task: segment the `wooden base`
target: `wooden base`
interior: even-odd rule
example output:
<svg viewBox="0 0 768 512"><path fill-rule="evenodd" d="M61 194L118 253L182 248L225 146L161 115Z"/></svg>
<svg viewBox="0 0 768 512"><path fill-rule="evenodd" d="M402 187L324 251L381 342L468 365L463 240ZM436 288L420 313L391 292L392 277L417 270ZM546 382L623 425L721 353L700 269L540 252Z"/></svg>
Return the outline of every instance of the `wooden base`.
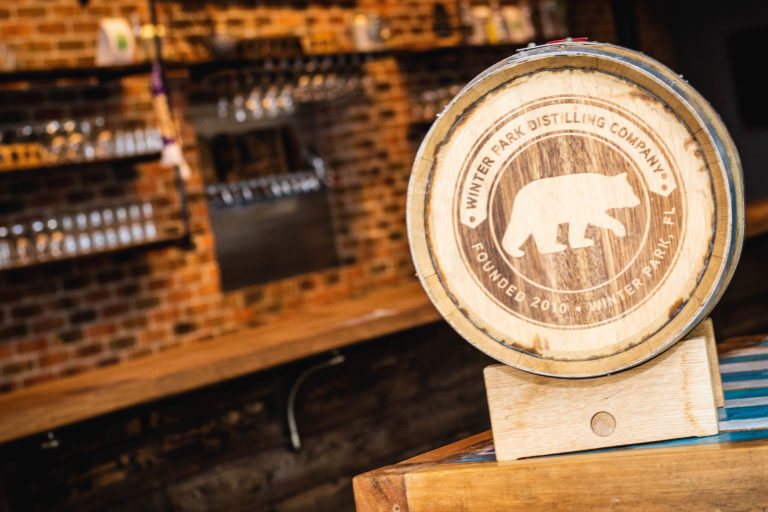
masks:
<svg viewBox="0 0 768 512"><path fill-rule="evenodd" d="M768 362L768 336L735 339L718 345L728 401L720 412L719 434L711 437L683 439L655 444L634 445L591 452L530 458L516 461L497 462L491 432L486 432L394 465L371 471L353 479L357 512L505 512L551 510L669 511L690 510L731 512L768 509L768 486L764 485L768 463L768 412L764 404L768 391L764 371Z"/></svg>
<svg viewBox="0 0 768 512"><path fill-rule="evenodd" d="M613 375L584 379L560 379L535 375L504 365L494 365L485 368L485 379L497 460L513 460L525 457L569 452L687 437L709 436L718 433L716 408L724 403L711 323L708 319L692 333L692 337L678 343L661 355L635 368Z"/></svg>

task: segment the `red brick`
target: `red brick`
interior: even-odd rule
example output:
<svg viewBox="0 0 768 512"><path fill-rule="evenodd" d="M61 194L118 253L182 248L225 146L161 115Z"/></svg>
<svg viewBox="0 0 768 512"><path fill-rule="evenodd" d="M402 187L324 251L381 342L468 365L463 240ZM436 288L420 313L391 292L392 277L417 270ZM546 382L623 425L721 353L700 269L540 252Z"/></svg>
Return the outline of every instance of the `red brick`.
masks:
<svg viewBox="0 0 768 512"><path fill-rule="evenodd" d="M63 4L59 3L59 5L55 5L52 10L53 14L58 17L68 17L78 15L80 11L76 4L71 5L67 4Z"/></svg>
<svg viewBox="0 0 768 512"><path fill-rule="evenodd" d="M198 296L205 296L217 294L221 292L218 282L215 284L211 284L198 287Z"/></svg>
<svg viewBox="0 0 768 512"><path fill-rule="evenodd" d="M99 17L110 17L115 15L114 11L111 5L94 5L94 2L90 2L87 8L88 14Z"/></svg>
<svg viewBox="0 0 768 512"><path fill-rule="evenodd" d="M64 58L45 58L44 63L45 67L62 68L69 67L73 67L70 61ZM52 116L42 113L41 119L46 119ZM72 196L67 200L72 203L76 202ZM37 115L41 114L39 111Z"/></svg>
<svg viewBox="0 0 768 512"><path fill-rule="evenodd" d="M185 311L189 314L195 315L204 313L208 311L209 307L207 304L197 304L188 306L187 307Z"/></svg>
<svg viewBox="0 0 768 512"><path fill-rule="evenodd" d="M0 33L4 36L8 37L19 36L26 36L32 34L32 29L30 25L26 23L17 23L13 24L6 24L0 28Z"/></svg>
<svg viewBox="0 0 768 512"><path fill-rule="evenodd" d="M122 351L136 346L137 341L135 336L121 336L123 337L113 339L109 343L109 348L114 351Z"/></svg>
<svg viewBox="0 0 768 512"><path fill-rule="evenodd" d="M130 311L130 305L127 303L120 303L116 304L113 304L106 306L102 309L102 315L106 318L110 318L115 316L124 315Z"/></svg>
<svg viewBox="0 0 768 512"><path fill-rule="evenodd" d="M95 325L90 327L86 330L88 337L98 337L110 335L115 334L118 330L117 324L111 323L105 323L103 324Z"/></svg>
<svg viewBox="0 0 768 512"><path fill-rule="evenodd" d="M151 316L151 321L158 323L163 323L174 320L178 317L178 311L174 309L165 309L154 312Z"/></svg>
<svg viewBox="0 0 768 512"><path fill-rule="evenodd" d="M73 31L79 33L95 32L98 31L98 23L94 22L87 22L84 21L80 22L75 22L73 25Z"/></svg>
<svg viewBox="0 0 768 512"><path fill-rule="evenodd" d="M2 366L2 370L0 373L4 376L16 376L28 371L34 368L34 363L28 359L23 361L16 361L8 363Z"/></svg>
<svg viewBox="0 0 768 512"><path fill-rule="evenodd" d="M168 338L169 336L167 330L152 330L143 332L140 337L140 342L143 344L147 344Z"/></svg>
<svg viewBox="0 0 768 512"><path fill-rule="evenodd" d="M11 310L11 314L14 319L22 319L32 317L38 315L42 312L42 307L38 304L25 304L27 305L16 306Z"/></svg>
<svg viewBox="0 0 768 512"><path fill-rule="evenodd" d="M187 284L200 281L202 278L202 273L195 271L185 273L180 277L179 281L182 283Z"/></svg>
<svg viewBox="0 0 768 512"><path fill-rule="evenodd" d="M130 317L123 320L121 325L126 329L130 331L139 331L142 329L146 328L149 322L147 316L133 316L135 317Z"/></svg>
<svg viewBox="0 0 768 512"><path fill-rule="evenodd" d="M102 353L104 349L102 345L97 343L93 343L79 348L77 351L77 357L87 357Z"/></svg>
<svg viewBox="0 0 768 512"><path fill-rule="evenodd" d="M168 295L167 300L172 303L182 302L188 300L193 296L189 290L181 290L179 291L173 292Z"/></svg>
<svg viewBox="0 0 768 512"><path fill-rule="evenodd" d="M87 293L82 296L83 300L90 303L95 302L103 302L110 298L112 294L110 290L106 288L99 288L101 289L94 290Z"/></svg>
<svg viewBox="0 0 768 512"><path fill-rule="evenodd" d="M163 302L162 298L158 296L150 296L146 297L142 297L136 300L135 304L137 309L142 310L151 309L156 307L162 304Z"/></svg>
<svg viewBox="0 0 768 512"><path fill-rule="evenodd" d="M248 323L250 321L254 318L254 311L250 308L244 308L233 311L231 314L232 319L236 322L242 324Z"/></svg>
<svg viewBox="0 0 768 512"><path fill-rule="evenodd" d="M58 22L46 22L38 24L37 28L40 33L45 34L62 34L67 31L67 27L64 23Z"/></svg>
<svg viewBox="0 0 768 512"><path fill-rule="evenodd" d="M58 351L56 352L52 352L40 355L39 359L39 363L40 367L46 367L61 363L68 360L69 356L66 352L62 351Z"/></svg>
<svg viewBox="0 0 768 512"><path fill-rule="evenodd" d="M23 380L23 386L27 387L51 381L56 379L56 374L52 373L46 373L27 378Z"/></svg>
<svg viewBox="0 0 768 512"><path fill-rule="evenodd" d="M169 287L171 283L170 279L166 278L161 278L157 279L150 281L148 286L150 290L156 291L157 290L164 289Z"/></svg>
<svg viewBox="0 0 768 512"><path fill-rule="evenodd" d="M0 360L7 358L15 353L15 345L10 343L0 343Z"/></svg>
<svg viewBox="0 0 768 512"><path fill-rule="evenodd" d="M24 51L31 52L49 52L53 50L54 46L51 41L29 41L24 44Z"/></svg>
<svg viewBox="0 0 768 512"><path fill-rule="evenodd" d="M154 196L158 194L161 190L158 183L155 181L148 182L138 183L135 187L135 191L137 195L142 196Z"/></svg>
<svg viewBox="0 0 768 512"><path fill-rule="evenodd" d="M152 354L152 350L148 348L144 348L132 353L130 353L129 358L132 359L136 359L140 358L145 357Z"/></svg>
<svg viewBox="0 0 768 512"><path fill-rule="evenodd" d="M81 50L86 48L86 42L81 40L65 40L61 41L58 41L57 45L59 49L66 52L76 50Z"/></svg>
<svg viewBox="0 0 768 512"><path fill-rule="evenodd" d="M46 9L43 7L20 7L17 11L17 16L20 18L38 18L46 16Z"/></svg>
<svg viewBox="0 0 768 512"><path fill-rule="evenodd" d="M83 373L88 370L93 368L93 365L81 363L82 364L78 364L64 368L60 373L60 377L67 377Z"/></svg>
<svg viewBox="0 0 768 512"><path fill-rule="evenodd" d="M120 362L120 358L116 356L108 356L97 361L96 366L101 367L112 366L117 364Z"/></svg>
<svg viewBox="0 0 768 512"><path fill-rule="evenodd" d="M19 323L10 325L0 324L0 340L10 340L15 338L17 339L26 336L28 332L28 326L24 323Z"/></svg>
<svg viewBox="0 0 768 512"><path fill-rule="evenodd" d="M18 343L17 348L18 352L21 353L39 352L46 348L48 344L48 340L45 338L39 338L32 340L28 340Z"/></svg>
<svg viewBox="0 0 768 512"><path fill-rule="evenodd" d="M49 331L60 328L64 323L62 319L57 317L51 317L33 323L32 328L33 332L37 334L47 331Z"/></svg>

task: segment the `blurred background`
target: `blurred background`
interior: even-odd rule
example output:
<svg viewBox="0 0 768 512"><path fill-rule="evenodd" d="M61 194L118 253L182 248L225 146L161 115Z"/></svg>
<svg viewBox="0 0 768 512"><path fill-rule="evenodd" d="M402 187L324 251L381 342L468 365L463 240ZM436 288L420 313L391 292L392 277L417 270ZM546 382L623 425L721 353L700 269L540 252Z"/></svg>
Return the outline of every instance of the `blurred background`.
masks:
<svg viewBox="0 0 768 512"><path fill-rule="evenodd" d="M22 0L0 3L0 511L353 511L351 477L489 428L481 370L491 361L457 336L438 316L414 277L405 226L406 189L415 152L438 112L472 77L520 48L570 36L623 45L654 57L684 76L720 112L742 156L748 209L745 252L733 283L713 315L719 339L767 331L768 177L762 162L768 155L768 97L759 79L761 38L768 30L768 5L759 1L563 0Z"/></svg>

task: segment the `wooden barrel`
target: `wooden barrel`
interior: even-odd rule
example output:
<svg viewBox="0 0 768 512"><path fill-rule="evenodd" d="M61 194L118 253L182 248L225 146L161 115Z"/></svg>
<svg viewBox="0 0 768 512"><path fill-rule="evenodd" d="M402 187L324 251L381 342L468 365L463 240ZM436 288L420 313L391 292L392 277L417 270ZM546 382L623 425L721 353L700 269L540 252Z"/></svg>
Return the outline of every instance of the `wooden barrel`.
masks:
<svg viewBox="0 0 768 512"><path fill-rule="evenodd" d="M415 159L408 194L408 228L412 254L421 282L441 314L465 339L501 362L541 375L583 377L612 373L648 360L680 339L708 314L723 292L733 272L743 240L743 194L740 162L731 138L713 108L680 76L643 54L607 44L568 42L525 49L481 73L454 98L430 129Z"/></svg>

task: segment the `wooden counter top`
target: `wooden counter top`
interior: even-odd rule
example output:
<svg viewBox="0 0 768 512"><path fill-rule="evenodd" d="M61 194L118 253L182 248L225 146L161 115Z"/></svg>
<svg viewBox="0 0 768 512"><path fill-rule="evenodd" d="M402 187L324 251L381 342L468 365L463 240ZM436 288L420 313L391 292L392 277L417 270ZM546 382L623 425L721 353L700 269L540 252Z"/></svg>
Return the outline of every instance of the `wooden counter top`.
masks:
<svg viewBox="0 0 768 512"><path fill-rule="evenodd" d="M154 355L0 395L0 442L5 442L142 403L244 375L308 356L439 320L441 318L417 282L369 294L364 297L323 306L303 309L278 322L205 341L193 343Z"/></svg>
<svg viewBox="0 0 768 512"><path fill-rule="evenodd" d="M765 484L768 461L768 419L764 370L768 361L768 338L762 336L726 341L720 356L720 368L725 390L725 407L718 410L719 434L707 437L691 438L573 453L497 462L491 431L483 433L394 465L375 470L356 477L353 484L358 512L505 512L531 510L762 510L768 503L768 488Z"/></svg>
<svg viewBox="0 0 768 512"><path fill-rule="evenodd" d="M762 234L768 232L768 197L763 199L751 200L747 203L745 211L745 237L748 238L754 237Z"/></svg>

